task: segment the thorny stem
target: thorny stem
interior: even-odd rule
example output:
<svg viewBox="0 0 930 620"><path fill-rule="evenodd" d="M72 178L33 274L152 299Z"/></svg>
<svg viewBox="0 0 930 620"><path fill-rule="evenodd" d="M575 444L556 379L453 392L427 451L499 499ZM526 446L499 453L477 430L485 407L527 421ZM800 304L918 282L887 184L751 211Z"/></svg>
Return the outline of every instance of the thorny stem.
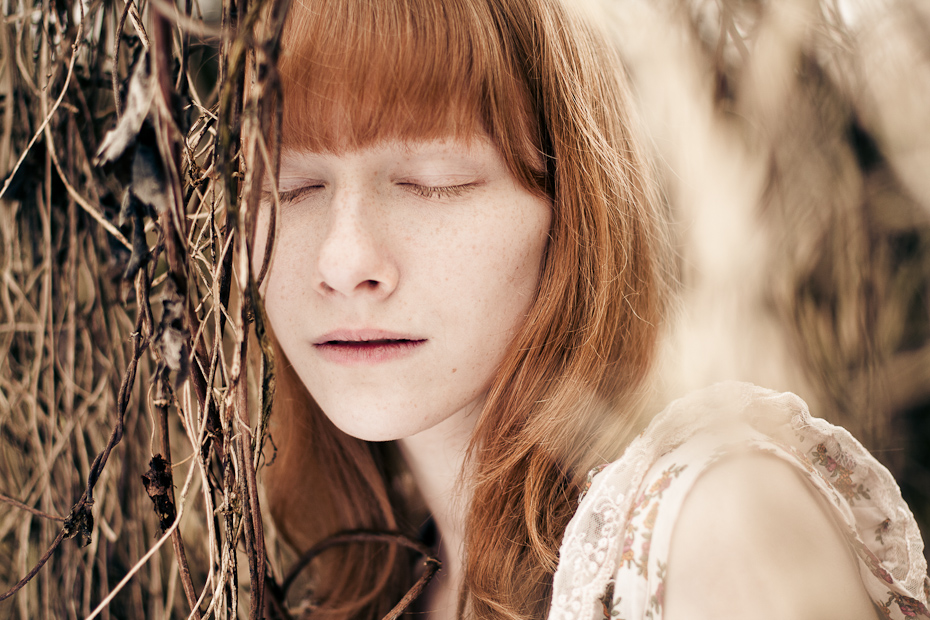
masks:
<svg viewBox="0 0 930 620"><path fill-rule="evenodd" d="M162 456L167 465L166 472L169 482L167 486L167 492L171 505L176 506L174 488L168 417L168 402L164 376L157 377L155 409L157 410L160 431ZM176 527L172 533L172 541L179 570L179 574L184 592L191 610L191 619L200 620L197 595L193 585L187 558L180 531L180 527ZM176 519L181 518L176 512Z"/></svg>
<svg viewBox="0 0 930 620"><path fill-rule="evenodd" d="M184 220L181 213L180 178L178 171L179 153L177 141L171 135L176 125L173 116L173 92L169 72L171 41L171 27L164 15L156 12L153 30L153 70L161 97L156 97L157 123L159 137L158 144L168 177L167 193L174 199L169 200L169 207L159 217L168 265L187 313L186 322L191 328L195 324L188 287L186 263L183 259ZM199 620L198 599L192 581L185 551L179 528L175 528L172 534L172 541L183 589L191 610L191 618ZM164 375L157 378L159 397L156 404L159 415L163 457L167 463L167 475L172 482L169 429L167 419L167 401ZM172 483L167 490L170 503L175 504ZM205 386L202 391L198 389L201 405L205 402Z"/></svg>
<svg viewBox="0 0 930 620"><path fill-rule="evenodd" d="M263 609L266 552L256 479L256 454L261 452L261 439L274 381L263 375L262 387L263 407L257 436L251 432L248 416L248 384L246 366L248 358L248 332L251 321L262 322L259 298L256 294L251 266L251 251L258 207L258 191L264 167L255 145L256 137L262 134L271 115L267 109L258 115L258 127L253 126L248 145L242 144L240 123L246 98L253 95L245 90L245 75L248 56L243 39L237 38L230 42L224 41L224 63L220 72L230 71L223 82L226 86L221 94L219 117L228 121L219 125L217 134L218 166L226 183L224 194L227 208L227 235L236 232L239 252L239 288L243 295L239 302L240 328L230 387L236 395L229 402L237 412L236 418L243 431L237 438L240 471L244 474L244 484L239 484L241 517L244 521L243 531L248 554L251 585L250 618L256 620L261 616ZM229 5L230 10L224 16L224 28L234 27L233 22L239 21L240 32L249 36L263 7L261 2L250 6L246 0L240 0L237 6ZM287 7L286 1L276 4L272 29L280 33ZM259 332L262 346L265 375L274 367L266 353L270 349L262 327ZM271 43L271 59L276 58L278 37L270 36L265 44ZM231 172L237 167L245 172L245 188ZM269 72L260 69L259 81ZM245 190L245 196L239 197L240 188ZM234 165L238 152L239 166Z"/></svg>

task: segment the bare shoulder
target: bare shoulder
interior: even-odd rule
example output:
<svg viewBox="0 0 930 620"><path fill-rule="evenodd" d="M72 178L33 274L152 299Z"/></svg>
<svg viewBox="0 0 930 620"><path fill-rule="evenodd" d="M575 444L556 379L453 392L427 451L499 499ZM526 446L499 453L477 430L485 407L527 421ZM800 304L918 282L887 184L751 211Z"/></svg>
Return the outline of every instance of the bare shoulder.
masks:
<svg viewBox="0 0 930 620"><path fill-rule="evenodd" d="M730 457L713 466L697 480L683 506L673 533L666 581L665 620L724 620L730 618L761 620L799 620L833 618L852 620L876 619L874 608L861 582L856 562L821 499L789 464L769 455L749 454Z"/></svg>

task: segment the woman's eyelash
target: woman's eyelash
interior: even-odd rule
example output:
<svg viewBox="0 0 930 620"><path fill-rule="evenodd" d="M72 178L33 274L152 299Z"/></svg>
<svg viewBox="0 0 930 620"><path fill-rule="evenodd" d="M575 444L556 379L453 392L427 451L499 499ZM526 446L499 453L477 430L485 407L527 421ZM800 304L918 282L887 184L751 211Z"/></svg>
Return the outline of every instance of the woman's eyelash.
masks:
<svg viewBox="0 0 930 620"><path fill-rule="evenodd" d="M412 183L404 183L400 185L408 188L415 194L428 198L439 198L456 197L460 196L470 189L474 187L474 183L446 186L429 186Z"/></svg>
<svg viewBox="0 0 930 620"><path fill-rule="evenodd" d="M279 192L278 196L281 204L286 204L294 202L314 190L322 188L324 186L317 184L311 184L290 190Z"/></svg>
<svg viewBox="0 0 930 620"><path fill-rule="evenodd" d="M440 186L431 186L414 183L399 183L399 185L420 196L427 198L451 198L460 196L476 185L475 183L468 183L456 185ZM308 185L285 191L280 191L278 195L279 201L281 205L292 203L303 197L307 194L315 190L321 189L324 185L316 184L310 184ZM268 200L271 200L270 192L268 192Z"/></svg>

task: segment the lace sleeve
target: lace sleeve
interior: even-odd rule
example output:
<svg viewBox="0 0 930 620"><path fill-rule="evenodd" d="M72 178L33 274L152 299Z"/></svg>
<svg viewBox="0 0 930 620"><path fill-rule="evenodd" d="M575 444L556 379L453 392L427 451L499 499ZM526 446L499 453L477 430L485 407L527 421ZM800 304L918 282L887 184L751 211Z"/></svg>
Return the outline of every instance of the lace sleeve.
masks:
<svg viewBox="0 0 930 620"><path fill-rule="evenodd" d="M890 474L847 431L810 416L804 403L794 395L771 392L747 384L727 383L703 390L671 404L629 448L621 459L596 474L565 534L554 584L551 619L596 620L607 618L617 620L662 619L666 565L674 524L688 491L702 473L714 463L737 450L764 451L794 466L825 501L858 559L861 578L876 607L887 619L930 617L926 608L929 586L918 528Z"/></svg>

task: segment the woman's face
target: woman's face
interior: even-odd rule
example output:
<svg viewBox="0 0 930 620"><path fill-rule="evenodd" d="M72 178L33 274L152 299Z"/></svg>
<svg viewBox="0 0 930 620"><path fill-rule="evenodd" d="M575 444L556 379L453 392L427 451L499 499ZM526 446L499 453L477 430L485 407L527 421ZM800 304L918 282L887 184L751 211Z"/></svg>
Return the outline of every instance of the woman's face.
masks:
<svg viewBox="0 0 930 620"><path fill-rule="evenodd" d="M373 441L400 439L417 434L457 415L463 416L480 405L509 344L525 318L536 291L551 219L551 203L520 186L490 140L481 136L472 140L390 141L344 153L285 151L282 156L279 190L281 199L273 260L264 291L268 316L281 346L298 375L332 423L351 436Z"/></svg>

